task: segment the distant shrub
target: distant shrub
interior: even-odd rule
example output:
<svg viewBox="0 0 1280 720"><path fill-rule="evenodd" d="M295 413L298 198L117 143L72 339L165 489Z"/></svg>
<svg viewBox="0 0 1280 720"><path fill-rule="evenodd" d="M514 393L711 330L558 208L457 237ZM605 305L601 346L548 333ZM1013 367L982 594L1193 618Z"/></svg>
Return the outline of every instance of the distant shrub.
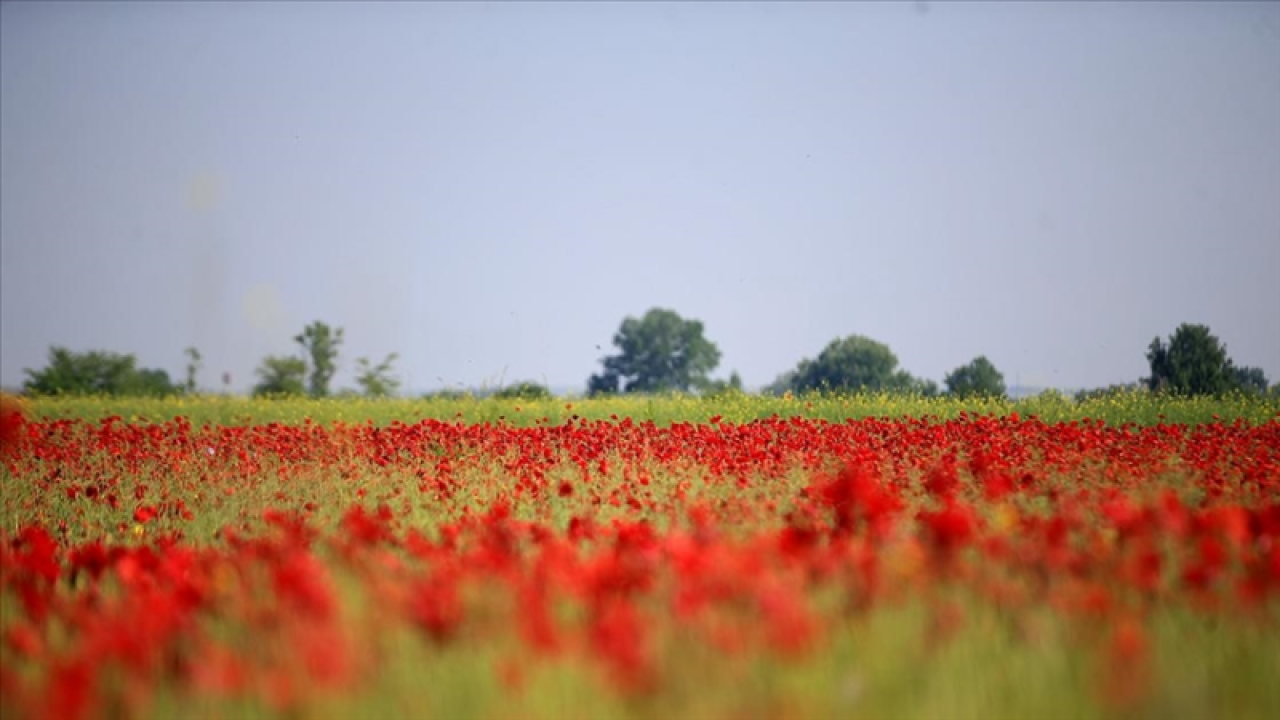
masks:
<svg viewBox="0 0 1280 720"><path fill-rule="evenodd" d="M552 394L546 386L532 381L522 381L496 391L492 396L502 399L538 400L551 398Z"/></svg>
<svg viewBox="0 0 1280 720"><path fill-rule="evenodd" d="M1114 384L1104 388L1082 389L1074 393L1074 401L1083 402L1089 400L1106 399L1110 398L1123 397L1134 394L1147 392L1146 387L1140 383L1131 383L1120 385Z"/></svg>

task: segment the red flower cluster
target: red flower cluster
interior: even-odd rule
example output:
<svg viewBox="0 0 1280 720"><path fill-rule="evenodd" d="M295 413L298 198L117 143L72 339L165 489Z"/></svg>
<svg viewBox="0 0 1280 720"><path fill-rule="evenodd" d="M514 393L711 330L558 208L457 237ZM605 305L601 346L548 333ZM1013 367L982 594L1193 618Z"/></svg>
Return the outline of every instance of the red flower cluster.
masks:
<svg viewBox="0 0 1280 720"><path fill-rule="evenodd" d="M89 717L114 709L142 715L161 697L251 698L283 710L358 686L378 670L387 637L412 627L424 646L442 651L512 637L528 656L585 662L626 696L661 690L672 654L693 642L731 659L765 653L791 659L821 651L830 625L914 593L942 598L939 588L959 588L1012 614L1049 607L1085 625L1101 627L1099 649L1147 681L1144 617L1155 606L1237 614L1272 603L1280 592L1280 424L1140 427L990 418L832 423L778 418L741 425L604 422L522 428L427 421L414 425L194 427L182 420L160 425L22 421L22 445L6 459L5 529L0 529L0 596L16 603L0 628L0 709L24 716ZM955 604L939 599L932 627L942 639L965 621ZM510 663L501 672L514 689L523 675Z"/></svg>

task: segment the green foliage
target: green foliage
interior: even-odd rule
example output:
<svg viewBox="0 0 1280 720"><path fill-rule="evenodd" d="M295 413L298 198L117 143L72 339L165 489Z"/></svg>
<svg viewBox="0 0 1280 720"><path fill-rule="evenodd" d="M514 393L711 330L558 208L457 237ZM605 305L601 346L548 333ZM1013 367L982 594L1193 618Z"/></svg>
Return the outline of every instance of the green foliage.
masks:
<svg viewBox="0 0 1280 720"><path fill-rule="evenodd" d="M718 380L710 381L708 385L704 388L703 393L710 397L720 397L743 394L744 390L741 378L737 371L733 371L728 380Z"/></svg>
<svg viewBox="0 0 1280 720"><path fill-rule="evenodd" d="M117 396L163 396L181 393L181 388L173 384L165 370L138 368L135 355L101 351L77 353L63 347L50 347L48 366L40 370L25 369L28 379L24 384L25 392L34 395L94 395L99 394Z"/></svg>
<svg viewBox="0 0 1280 720"><path fill-rule="evenodd" d="M427 401L457 401L475 398L475 394L468 390L448 388L426 392L421 394L421 399Z"/></svg>
<svg viewBox="0 0 1280 720"><path fill-rule="evenodd" d="M771 383L761 388L761 394L773 396L782 396L793 390L794 385L797 374L797 369L792 369L781 374Z"/></svg>
<svg viewBox="0 0 1280 720"><path fill-rule="evenodd" d="M887 345L860 335L850 336L830 342L814 360L803 359L794 371L775 382L775 386L785 382L786 390L798 393L823 390L845 393L891 391L912 393L928 396L937 395L937 385L931 381L915 378L905 371L898 368L898 359Z"/></svg>
<svg viewBox="0 0 1280 720"><path fill-rule="evenodd" d="M1268 381L1264 372L1261 368L1253 367L1234 367L1234 376L1237 387L1243 391L1257 393L1266 393L1268 390Z"/></svg>
<svg viewBox="0 0 1280 720"><path fill-rule="evenodd" d="M171 381L169 374L164 369L148 368L139 368L135 376L125 386L124 392L118 394L128 395L162 397L172 395L181 394L183 388Z"/></svg>
<svg viewBox="0 0 1280 720"><path fill-rule="evenodd" d="M949 394L962 398L973 396L1002 396L1007 394L1003 376L985 356L979 356L966 365L956 368L943 379Z"/></svg>
<svg viewBox="0 0 1280 720"><path fill-rule="evenodd" d="M1074 393L1073 397L1076 402L1083 402L1091 400L1104 400L1111 397L1135 393L1146 392L1148 388L1145 381L1125 384L1113 384L1103 388L1085 389L1079 390Z"/></svg>
<svg viewBox="0 0 1280 720"><path fill-rule="evenodd" d="M314 397L326 397L329 393L329 384L336 370L339 348L343 341L343 329L339 327L335 330L322 321L315 321L304 328L303 332L294 338L304 351L304 355L310 359L310 376L308 382L308 392Z"/></svg>
<svg viewBox="0 0 1280 720"><path fill-rule="evenodd" d="M939 389L937 383L932 380L914 377L905 371L900 370L895 375L892 389L928 398L939 396Z"/></svg>
<svg viewBox="0 0 1280 720"><path fill-rule="evenodd" d="M493 394L494 398L505 399L534 400L550 399L552 395L551 391L544 385L531 381L521 381L500 389Z"/></svg>
<svg viewBox="0 0 1280 720"><path fill-rule="evenodd" d="M592 395L621 392L640 392L647 393L700 390L710 387L709 373L719 365L720 353L716 345L703 337L703 323L695 320L685 320L672 310L653 308L640 319L626 317L612 342L620 353L603 358L604 372L588 378L588 393Z"/></svg>
<svg viewBox="0 0 1280 720"><path fill-rule="evenodd" d="M197 374L202 364L202 358L200 352L194 347L188 347L185 351L188 361L186 368L186 378L184 386L185 391L190 394L194 394L197 388Z"/></svg>
<svg viewBox="0 0 1280 720"><path fill-rule="evenodd" d="M259 381L253 389L253 396L303 395L306 391L305 382L307 370L306 362L300 358L292 356L267 356L262 362L256 371Z"/></svg>
<svg viewBox="0 0 1280 720"><path fill-rule="evenodd" d="M1167 344L1158 337L1152 340L1146 355L1151 371L1150 377L1143 379L1150 389L1182 395L1220 395L1230 391L1266 385L1266 379L1261 370L1254 368L1236 368L1227 353L1226 348L1207 326L1183 323L1174 333Z"/></svg>
<svg viewBox="0 0 1280 720"><path fill-rule="evenodd" d="M393 352L387 356L383 362L374 367L366 357L362 357L357 360L357 370L356 381L364 395L368 397L383 397L395 395L400 385L400 379L392 374L392 366L398 358L398 354Z"/></svg>

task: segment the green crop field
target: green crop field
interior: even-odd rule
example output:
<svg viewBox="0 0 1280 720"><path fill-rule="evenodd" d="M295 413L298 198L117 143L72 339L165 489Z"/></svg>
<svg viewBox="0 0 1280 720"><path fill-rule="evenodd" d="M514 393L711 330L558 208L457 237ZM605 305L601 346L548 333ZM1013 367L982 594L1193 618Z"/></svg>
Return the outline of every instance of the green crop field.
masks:
<svg viewBox="0 0 1280 720"><path fill-rule="evenodd" d="M676 422L704 422L714 416L735 424L773 417L800 417L837 422L852 418L930 417L948 419L977 415L1036 417L1049 423L1096 419L1112 425L1174 423L1192 424L1241 419L1256 423L1280 418L1280 395L1239 395L1222 398L1158 396L1139 391L1080 401L1052 393L1021 400L930 398L891 394L786 396L782 397L736 394L707 398L689 395L661 397L619 395L593 398L522 400L471 397L406 399L304 398L270 399L212 395L163 399L89 397L39 398L27 401L33 417L54 419L73 418L94 421L113 415L129 422L162 422L182 415L195 424L300 423L308 419L314 422L372 422L377 425L432 419L472 423L500 421L519 426L547 423L560 424L574 417L591 420L626 418L666 425Z"/></svg>

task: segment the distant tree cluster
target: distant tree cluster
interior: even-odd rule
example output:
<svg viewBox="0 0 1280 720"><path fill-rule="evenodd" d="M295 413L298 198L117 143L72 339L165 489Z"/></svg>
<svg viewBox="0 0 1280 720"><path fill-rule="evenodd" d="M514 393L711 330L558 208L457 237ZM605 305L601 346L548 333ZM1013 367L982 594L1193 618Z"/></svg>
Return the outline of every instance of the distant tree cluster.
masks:
<svg viewBox="0 0 1280 720"><path fill-rule="evenodd" d="M955 369L944 378L948 394L960 397L1000 397L1007 394L1003 376L985 356L979 356L968 364Z"/></svg>
<svg viewBox="0 0 1280 720"><path fill-rule="evenodd" d="M653 309L640 319L627 317L613 340L618 353L602 359L603 372L588 378L588 393L687 391L714 393L742 387L735 372L729 382L708 379L720 360L716 345L705 339L701 322L683 319L671 310ZM859 334L832 340L815 358L805 358L762 390L769 394L816 392L898 392L929 396L939 395L938 385L931 380L915 377L898 366L898 359L887 345ZM1153 375L1139 383L1077 394L1078 398L1145 387L1151 390L1183 394L1259 393L1268 391L1267 378L1260 368L1234 366L1224 347L1206 326L1182 325L1166 343L1156 338L1147 352ZM981 355L947 373L944 379L945 394L955 397L1005 397L1008 392L1003 375L986 356ZM1269 392L1280 394L1279 385L1270 387Z"/></svg>
<svg viewBox="0 0 1280 720"><path fill-rule="evenodd" d="M588 381L588 393L592 395L621 392L636 393L686 392L712 389L710 374L718 365L721 355L716 345L703 337L703 326L700 321L683 319L671 309L654 308L640 318L626 317L612 340L618 353L602 359L603 372L591 376Z"/></svg>
<svg viewBox="0 0 1280 720"><path fill-rule="evenodd" d="M544 385L531 381L519 381L494 392L493 396L498 398L530 401L548 399L552 397L551 391Z"/></svg>
<svg viewBox="0 0 1280 720"><path fill-rule="evenodd" d="M727 381L709 378L721 359L718 347L703 336L703 323L682 318L673 311L656 307L640 318L626 317L612 342L619 352L602 359L603 371L588 378L588 394L679 391L718 394L743 391L740 377L734 372ZM805 358L763 390L768 394L801 393L813 391L846 392L869 391L903 392L932 397L940 392L935 381L918 378L899 368L897 356L884 344L864 336L852 335L834 340L814 359ZM983 356L949 374L946 381L950 393L961 396L983 395L1000 396L1006 392L1002 374Z"/></svg>
<svg viewBox="0 0 1280 720"><path fill-rule="evenodd" d="M393 366L398 357L398 353L392 352L380 363L374 366L367 357L357 358L357 367L356 382L365 396L372 397L385 397L395 395L399 389L400 381L393 373Z"/></svg>
<svg viewBox="0 0 1280 720"><path fill-rule="evenodd" d="M612 340L617 352L601 359L602 371L587 379L588 394L694 392L709 396L744 392L740 376L733 371L727 380L711 378L721 359L719 348L705 337L701 321L685 319L671 309L653 308L640 317L626 317ZM1280 394L1280 385L1270 386L1261 368L1235 365L1224 346L1205 325L1183 324L1166 341L1156 337L1145 352L1152 373L1138 383L1076 393L1076 400L1138 389L1182 395L1218 395L1231 392ZM899 366L897 357L886 344L857 334L832 340L815 358L805 358L763 390L771 394L822 392L896 392L935 397L940 391L935 381L915 377ZM164 370L139 367L135 356L99 351L77 353L57 346L51 348L46 368L26 371L25 392L35 395L84 394L164 396L196 392L202 357L197 349L188 347L185 381L175 384ZM300 354L265 356L256 370L255 396L329 396L344 338L344 330L316 320L294 337ZM1007 391L1003 375L987 357L979 356L945 374L945 394L956 397L1004 397ZM365 357L357 358L355 380L359 394L370 397L393 396L399 391L400 381L393 371L398 354L393 352L377 365ZM552 397L548 387L532 381L522 381L480 394L515 400L534 400ZM449 390L436 394L446 396L472 394Z"/></svg>
<svg viewBox="0 0 1280 720"><path fill-rule="evenodd" d="M853 392L870 391L913 392L924 395L937 395L937 385L931 381L919 379L898 367L898 358L887 345L861 335L852 335L831 341L814 359L802 359L796 368L790 375L786 390L798 393L813 391Z"/></svg>
<svg viewBox="0 0 1280 720"><path fill-rule="evenodd" d="M293 339L302 351L302 356L269 356L263 359L256 372L259 381L252 390L255 396L309 395L313 397L327 397L331 394L330 383L337 369L340 349L344 339L344 328L333 328L320 320L308 325ZM356 382L362 394L368 397L382 397L394 395L398 391L400 382L393 372L393 366L398 357L398 353L391 353L382 362L375 365L366 357L357 358Z"/></svg>
<svg viewBox="0 0 1280 720"><path fill-rule="evenodd" d="M33 395L70 395L161 396L196 393L198 388L197 376L202 366L202 356L194 346L185 350L187 361L184 381L176 384L164 370L139 367L135 356L101 351L75 352L56 345L50 349L48 364L40 370L27 369L23 392ZM294 339L304 354L300 356L268 356L262 360L256 371L258 381L252 389L255 396L310 395L316 397L328 397L343 340L343 330L318 321L309 325ZM356 383L363 395L374 397L394 395L399 389L400 382L392 368L399 355L392 353L380 363L374 364L364 357L357 359Z"/></svg>
<svg viewBox="0 0 1280 720"><path fill-rule="evenodd" d="M1225 345L1204 325L1183 323L1170 337L1167 343L1157 337L1153 339L1146 354L1152 375L1143 379L1149 390L1182 395L1219 395L1234 391L1249 393L1263 393L1268 391L1268 382L1264 372L1257 367L1237 367L1229 356Z"/></svg>
<svg viewBox="0 0 1280 720"><path fill-rule="evenodd" d="M24 392L33 395L99 395L122 396L168 396L182 393L186 387L172 383L167 372L163 370L139 367L134 355L100 351L75 352L63 347L50 347L48 363L42 370L25 370L28 377L24 384Z"/></svg>
<svg viewBox="0 0 1280 720"><path fill-rule="evenodd" d="M252 391L254 396L302 395L306 393L307 362L302 358L294 356L277 356L273 355L263 359L255 372L259 380L254 386Z"/></svg>

